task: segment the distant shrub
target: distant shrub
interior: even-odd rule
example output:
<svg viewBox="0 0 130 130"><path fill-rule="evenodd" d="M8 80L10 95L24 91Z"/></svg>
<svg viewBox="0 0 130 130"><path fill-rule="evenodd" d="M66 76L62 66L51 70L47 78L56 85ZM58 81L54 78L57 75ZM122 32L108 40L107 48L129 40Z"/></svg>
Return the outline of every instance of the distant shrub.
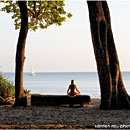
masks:
<svg viewBox="0 0 130 130"><path fill-rule="evenodd" d="M24 90L25 94L30 94L31 90L26 89Z"/></svg>
<svg viewBox="0 0 130 130"><path fill-rule="evenodd" d="M13 81L11 81L7 79L3 78L2 74L0 72L0 96L14 96L15 94L15 89Z"/></svg>

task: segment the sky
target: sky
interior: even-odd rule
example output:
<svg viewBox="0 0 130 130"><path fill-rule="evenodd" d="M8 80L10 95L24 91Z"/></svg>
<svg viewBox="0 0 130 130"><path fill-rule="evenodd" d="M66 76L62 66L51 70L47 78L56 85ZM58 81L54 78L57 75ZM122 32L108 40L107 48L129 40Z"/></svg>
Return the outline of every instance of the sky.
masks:
<svg viewBox="0 0 130 130"><path fill-rule="evenodd" d="M33 67L36 72L93 72L97 71L96 67L96 63L94 54L92 42L91 38L90 27L88 12L88 8L85 0L84 1L78 0L73 0L69 1L65 1L66 7L65 5L65 10L73 15L70 19L68 19L60 26L55 25L51 26L47 29L42 30L40 29L35 32L29 31L27 37L25 55L26 58L24 66L24 72L30 72L33 65ZM122 71L130 71L130 19L129 15L130 9L130 1L119 1L108 1L108 5L110 9L112 28L119 60L120 62L120 66ZM0 52L0 71L5 72L15 72L15 59L16 49L19 32L19 30L15 30L13 20L11 19L11 15L7 14L3 12L0 12L0 45L1 43Z"/></svg>

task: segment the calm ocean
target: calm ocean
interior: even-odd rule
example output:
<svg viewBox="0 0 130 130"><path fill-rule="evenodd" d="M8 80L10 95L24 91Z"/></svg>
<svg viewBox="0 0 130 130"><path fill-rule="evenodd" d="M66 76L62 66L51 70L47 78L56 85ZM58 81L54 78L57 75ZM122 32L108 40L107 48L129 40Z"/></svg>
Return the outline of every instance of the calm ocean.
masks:
<svg viewBox="0 0 130 130"><path fill-rule="evenodd" d="M85 94L89 95L93 98L100 98L100 89L99 85L98 76L96 72L38 72L40 73L36 73L35 76L32 76L31 73L24 73L24 89L28 89L31 90L31 93L36 93L52 95L66 95L66 92L70 83L72 79L74 79L76 84L78 88L81 93L81 94ZM129 94L130 94L130 72L124 72L122 73L125 86ZM14 81L15 78L14 73L3 73L3 76L8 79Z"/></svg>

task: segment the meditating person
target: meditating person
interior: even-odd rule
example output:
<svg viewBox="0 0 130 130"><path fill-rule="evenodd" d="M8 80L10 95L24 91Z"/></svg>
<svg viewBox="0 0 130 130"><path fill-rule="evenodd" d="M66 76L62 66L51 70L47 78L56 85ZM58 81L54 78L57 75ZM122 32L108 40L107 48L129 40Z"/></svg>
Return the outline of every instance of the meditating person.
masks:
<svg viewBox="0 0 130 130"><path fill-rule="evenodd" d="M69 87L67 91L67 95L72 96L80 95L79 89L78 91L76 84L75 86L74 81L75 80L71 80L71 85L70 83ZM76 89L77 92L75 92Z"/></svg>

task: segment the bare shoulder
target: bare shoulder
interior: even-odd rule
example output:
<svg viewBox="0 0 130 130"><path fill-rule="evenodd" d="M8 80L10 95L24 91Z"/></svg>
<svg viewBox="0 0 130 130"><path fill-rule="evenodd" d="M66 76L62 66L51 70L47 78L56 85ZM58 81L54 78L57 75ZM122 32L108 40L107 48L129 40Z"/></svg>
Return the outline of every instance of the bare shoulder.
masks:
<svg viewBox="0 0 130 130"><path fill-rule="evenodd" d="M75 88L78 88L76 87L78 86L74 85Z"/></svg>
<svg viewBox="0 0 130 130"><path fill-rule="evenodd" d="M69 85L69 88L71 88L71 85Z"/></svg>

